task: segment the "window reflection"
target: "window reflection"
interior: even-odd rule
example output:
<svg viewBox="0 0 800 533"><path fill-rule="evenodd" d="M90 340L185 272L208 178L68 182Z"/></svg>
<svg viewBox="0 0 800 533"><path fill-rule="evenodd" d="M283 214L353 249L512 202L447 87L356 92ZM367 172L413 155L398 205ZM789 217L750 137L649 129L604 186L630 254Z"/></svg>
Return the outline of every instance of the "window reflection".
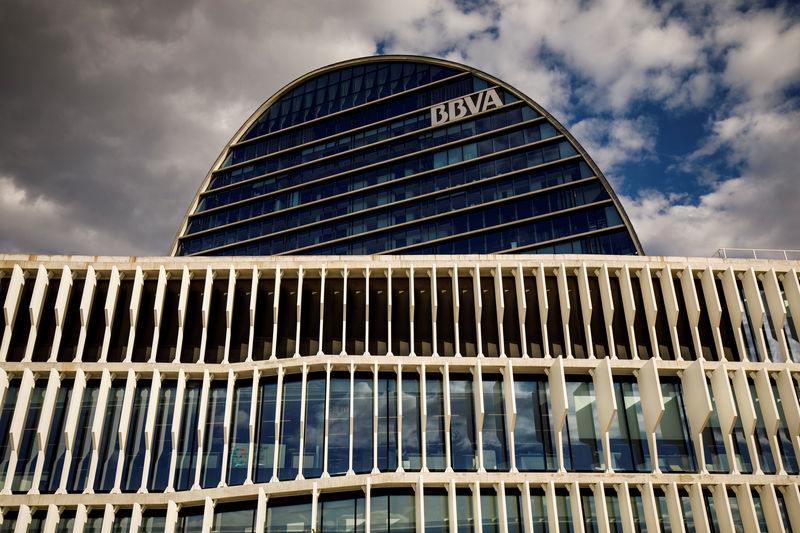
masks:
<svg viewBox="0 0 800 533"><path fill-rule="evenodd" d="M659 467L662 472L696 472L696 465L693 448L685 412L681 382L669 380L662 380L661 386L664 403L664 411L656 432Z"/></svg>
<svg viewBox="0 0 800 533"><path fill-rule="evenodd" d="M166 489L169 479L169 473L172 451L172 440L171 433L177 386L177 382L173 380L166 380L161 384L155 424L153 433L152 454L150 467L149 486L150 491L160 492Z"/></svg>
<svg viewBox="0 0 800 533"><path fill-rule="evenodd" d="M650 459L638 385L634 380L624 380L618 379L614 384L614 389L617 405L617 412L609 430L609 442L613 469L619 471L651 471Z"/></svg>
<svg viewBox="0 0 800 533"><path fill-rule="evenodd" d="M461 471L476 470L476 445L473 388L471 376L462 376L452 375L450 379L451 427L451 442L452 464L454 470Z"/></svg>
<svg viewBox="0 0 800 533"><path fill-rule="evenodd" d="M300 428L302 388L302 376L298 375L284 376L281 401L280 439L278 457L278 479L283 480L291 480L297 477L299 465Z"/></svg>
<svg viewBox="0 0 800 533"><path fill-rule="evenodd" d="M332 475L345 474L349 468L350 432L350 378L348 373L332 373L330 383L328 433L328 473Z"/></svg>
<svg viewBox="0 0 800 533"><path fill-rule="evenodd" d="M426 461L427 468L432 471L445 471L446 464L444 402L443 381L441 376L428 374L426 380Z"/></svg>
<svg viewBox="0 0 800 533"><path fill-rule="evenodd" d="M370 496L370 532L375 533L411 533L416 531L415 517L416 517L414 497L413 493L396 489L391 492L375 491Z"/></svg>
<svg viewBox="0 0 800 533"><path fill-rule="evenodd" d="M247 480L250 442L249 429L250 412L252 400L252 381L244 379L236 382L234 386L232 405L232 418L230 428L230 445L228 463L227 481L228 485L241 485Z"/></svg>
<svg viewBox="0 0 800 533"><path fill-rule="evenodd" d="M483 375L483 392L484 414L482 434L484 469L489 470L509 470L504 414L505 408L504 404L503 381L502 376L491 376Z"/></svg>
<svg viewBox="0 0 800 533"><path fill-rule="evenodd" d="M118 433L126 385L125 380L113 380L110 388L105 412L97 416L105 416L100 444L98 448L98 462L94 485L95 492L110 492L114 486L119 450L119 442Z"/></svg>
<svg viewBox="0 0 800 533"><path fill-rule="evenodd" d="M335 495L320 497L319 508L319 527L320 533L365 533L365 505L363 493L357 493L352 495Z"/></svg>
<svg viewBox="0 0 800 533"><path fill-rule="evenodd" d="M303 476L307 478L321 476L323 471L324 449L325 392L325 384L326 378L324 374L308 374L307 379L303 463Z"/></svg>
<svg viewBox="0 0 800 533"><path fill-rule="evenodd" d="M287 498L283 499L269 499L267 506L267 511L265 527L265 533L305 533L311 529L311 500L306 498Z"/></svg>
<svg viewBox="0 0 800 533"><path fill-rule="evenodd" d="M258 483L267 482L272 478L273 473L275 442L275 421L276 413L277 377L267 377L260 381L256 432L258 440L256 449L254 482Z"/></svg>
<svg viewBox="0 0 800 533"><path fill-rule="evenodd" d="M421 420L420 397L420 382L419 377L408 374L403 374L402 380L402 467L406 470L417 471L421 469L422 460L421 455Z"/></svg>
<svg viewBox="0 0 800 533"><path fill-rule="evenodd" d="M591 382L575 381L566 381L568 404L567 416L562 433L565 469L579 471L596 471L605 468L596 424L595 401L593 385Z"/></svg>
<svg viewBox="0 0 800 533"><path fill-rule="evenodd" d="M549 410L549 400L546 380L524 378L515 379L514 383L517 411L517 417L514 429L515 459L517 468L522 471L556 470L556 455Z"/></svg>
<svg viewBox="0 0 800 533"><path fill-rule="evenodd" d="M63 380L60 384L56 397L52 418L52 422L45 451L41 480L39 486L39 491L43 493L52 493L58 489L61 478L66 451L66 443L64 433L67 411L72 394L73 380Z"/></svg>
<svg viewBox="0 0 800 533"><path fill-rule="evenodd" d="M128 425L128 436L123 464L122 490L126 492L135 492L141 487L145 450L146 446L145 437L145 425L150 396L150 385L140 381L134 393L130 419Z"/></svg>
<svg viewBox="0 0 800 533"><path fill-rule="evenodd" d="M202 385L202 381L187 381L184 391L180 432L178 443L177 458L175 477L175 490L187 490L193 485L197 450L198 446L197 437L197 419Z"/></svg>

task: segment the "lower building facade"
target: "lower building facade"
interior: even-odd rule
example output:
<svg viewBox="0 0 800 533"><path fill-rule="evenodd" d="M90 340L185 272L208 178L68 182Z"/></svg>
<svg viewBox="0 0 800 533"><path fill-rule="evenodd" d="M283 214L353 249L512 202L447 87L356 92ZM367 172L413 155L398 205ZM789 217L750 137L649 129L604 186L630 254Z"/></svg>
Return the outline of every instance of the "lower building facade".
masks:
<svg viewBox="0 0 800 533"><path fill-rule="evenodd" d="M109 257L0 256L0 408L0 531L89 532L355 531L406 532L673 532L800 531L800 327L800 262L732 259L506 254L473 256L331 256L143 258Z"/></svg>

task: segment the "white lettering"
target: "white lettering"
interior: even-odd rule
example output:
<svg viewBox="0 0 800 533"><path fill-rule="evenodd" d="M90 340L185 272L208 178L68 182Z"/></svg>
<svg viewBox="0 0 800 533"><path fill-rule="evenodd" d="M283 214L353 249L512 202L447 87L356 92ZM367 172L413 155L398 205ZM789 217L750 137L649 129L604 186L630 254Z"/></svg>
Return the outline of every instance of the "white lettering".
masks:
<svg viewBox="0 0 800 533"><path fill-rule="evenodd" d="M492 106L499 109L503 104L500 98L495 89L488 89L485 93L486 95L482 109L484 111L488 110Z"/></svg>
<svg viewBox="0 0 800 533"><path fill-rule="evenodd" d="M473 98L469 96L465 96L465 101L468 108L469 108L470 114L474 114L478 112L480 108L483 97L483 93L479 93L476 95L474 95L476 101L473 101Z"/></svg>
<svg viewBox="0 0 800 533"><path fill-rule="evenodd" d="M463 99L459 99L448 102L449 119L450 121L465 117L468 113L468 110L464 103Z"/></svg>
<svg viewBox="0 0 800 533"><path fill-rule="evenodd" d="M434 126L447 122L449 119L448 113L445 110L445 104L439 104L441 105L436 105L431 108L431 124Z"/></svg>
<svg viewBox="0 0 800 533"><path fill-rule="evenodd" d="M499 108L503 106L503 102L496 90L497 89L491 88L470 96L454 99L450 101L432 106L430 110L431 120L431 125L436 126L442 124L494 108Z"/></svg>

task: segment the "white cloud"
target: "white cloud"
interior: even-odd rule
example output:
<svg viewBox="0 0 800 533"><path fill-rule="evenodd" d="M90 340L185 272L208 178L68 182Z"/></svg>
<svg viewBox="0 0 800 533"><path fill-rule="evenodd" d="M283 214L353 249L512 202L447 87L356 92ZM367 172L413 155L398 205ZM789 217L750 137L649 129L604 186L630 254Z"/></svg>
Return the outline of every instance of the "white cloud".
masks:
<svg viewBox="0 0 800 533"><path fill-rule="evenodd" d="M739 176L713 183L710 191L695 201L685 196L669 196L657 191L645 191L633 197L623 198L623 202L647 253L662 255L710 255L715 249L723 247L800 249L800 217L797 203L800 196L800 171L797 164L797 155L800 151L800 131L796 127L800 120L800 110L750 112L739 108L742 113L722 119L713 125L713 134L704 146L689 158L687 169L708 164L709 155L726 152L730 163L741 165Z"/></svg>
<svg viewBox="0 0 800 533"><path fill-rule="evenodd" d="M656 144L657 126L649 119L645 117L638 117L634 119L610 119L590 118L579 121L570 128L571 132L586 149L603 172L613 173L621 163L649 160L655 157L654 149Z"/></svg>

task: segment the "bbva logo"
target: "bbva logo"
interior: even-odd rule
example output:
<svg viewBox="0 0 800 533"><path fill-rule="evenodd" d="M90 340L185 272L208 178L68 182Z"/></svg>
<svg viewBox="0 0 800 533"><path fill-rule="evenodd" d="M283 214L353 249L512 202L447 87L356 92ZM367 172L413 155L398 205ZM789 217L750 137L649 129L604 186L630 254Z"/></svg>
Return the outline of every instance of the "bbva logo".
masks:
<svg viewBox="0 0 800 533"><path fill-rule="evenodd" d="M503 103L495 88L490 88L476 94L455 99L441 104L435 105L431 108L431 125L434 126L458 119L493 108L497 108L502 107Z"/></svg>

